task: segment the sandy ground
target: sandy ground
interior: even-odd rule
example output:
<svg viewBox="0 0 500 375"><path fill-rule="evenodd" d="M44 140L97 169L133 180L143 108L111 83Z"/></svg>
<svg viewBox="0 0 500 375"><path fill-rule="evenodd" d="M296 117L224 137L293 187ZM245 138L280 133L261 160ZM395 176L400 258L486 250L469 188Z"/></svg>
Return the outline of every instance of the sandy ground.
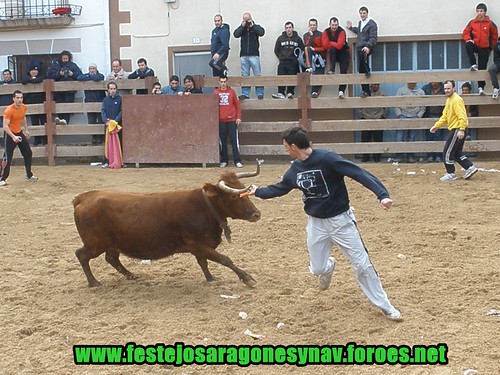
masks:
<svg viewBox="0 0 500 375"><path fill-rule="evenodd" d="M401 166L366 164L388 187L395 202L389 213L381 210L375 197L356 182L348 181L351 199L363 238L389 297L406 319L401 323L389 322L368 301L359 288L349 265L338 249L332 250L338 262L330 290L319 291L317 280L308 273L304 229L306 221L299 192L268 201L252 198L263 214L260 222L229 221L234 235L232 245L224 241L218 249L258 281L253 290L240 282L231 270L213 263L209 267L217 280L211 284L206 281L194 257L189 254L177 255L146 265L137 260L122 257L124 265L141 278L137 281L127 280L106 263L103 256L90 263L94 273L104 286L90 289L73 251L82 245L73 221L72 199L81 192L98 188L145 192L200 187L206 182L217 183L219 168L128 168L116 171L87 166L34 167L40 180L33 185L24 181L20 161L12 169L9 185L0 189L0 250L2 261L1 279L0 332L3 342L0 358L1 374L191 374L199 373L296 374L461 374L468 369L476 369L481 374L500 374L500 317L486 315L490 309L500 310L500 235L498 215L500 208L500 172L479 172L470 181L460 180L447 184L439 183L444 167L438 164L405 165ZM342 345L352 342L362 345L428 345L447 343L449 364L437 366L251 366L245 369L234 366L76 366L73 361L72 345L91 344L124 345L129 342L145 345L181 342L191 345ZM287 163L263 166L261 175L245 183L275 183L287 168ZM477 162L478 167L500 169L499 162ZM242 333L247 329L267 337L257 341ZM238 299L225 299L220 295L239 295ZM239 312L247 312L248 319L238 317Z"/></svg>

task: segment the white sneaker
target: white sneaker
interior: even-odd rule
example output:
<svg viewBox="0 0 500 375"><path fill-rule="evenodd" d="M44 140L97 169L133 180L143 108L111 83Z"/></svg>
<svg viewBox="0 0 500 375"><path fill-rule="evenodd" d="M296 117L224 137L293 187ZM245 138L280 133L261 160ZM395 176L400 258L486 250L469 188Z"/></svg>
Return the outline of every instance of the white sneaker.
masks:
<svg viewBox="0 0 500 375"><path fill-rule="evenodd" d="M220 164L220 168L225 168L227 165L227 163L225 162L221 162Z"/></svg>
<svg viewBox="0 0 500 375"><path fill-rule="evenodd" d="M33 175L31 177L27 177L26 175L26 181L30 182L34 182L38 181L39 178Z"/></svg>
<svg viewBox="0 0 500 375"><path fill-rule="evenodd" d="M328 289L329 285L331 284L331 280L334 272L335 266L335 259L332 257L330 257L329 260L332 264L331 269L324 273L319 276L319 286L320 290L324 290Z"/></svg>
<svg viewBox="0 0 500 375"><path fill-rule="evenodd" d="M236 164L235 162L235 166L238 168L242 168L243 166L241 162L237 162Z"/></svg>
<svg viewBox="0 0 500 375"><path fill-rule="evenodd" d="M304 70L306 71L304 72L310 73L314 72L312 70L312 68L308 68Z"/></svg>
<svg viewBox="0 0 500 375"><path fill-rule="evenodd" d="M389 313L388 313L384 311L383 312L386 317L387 318L394 321L399 322L403 321L403 319L402 315L397 309L393 308L393 310Z"/></svg>
<svg viewBox="0 0 500 375"><path fill-rule="evenodd" d="M339 99L344 99L345 97L344 93L343 91L339 91L338 96Z"/></svg>
<svg viewBox="0 0 500 375"><path fill-rule="evenodd" d="M104 169L105 169L109 167L109 164L108 163L104 163L100 166Z"/></svg>
<svg viewBox="0 0 500 375"><path fill-rule="evenodd" d="M498 88L494 88L493 90L492 99L498 99L499 95L499 90Z"/></svg>
<svg viewBox="0 0 500 375"><path fill-rule="evenodd" d="M478 66L477 64L473 64L470 68L471 71L476 71L478 70Z"/></svg>
<svg viewBox="0 0 500 375"><path fill-rule="evenodd" d="M470 166L465 172L463 177L464 179L468 179L472 177L474 174L478 172L478 169L474 166Z"/></svg>
<svg viewBox="0 0 500 375"><path fill-rule="evenodd" d="M485 93L483 88L479 87L478 90L478 94L481 96L485 95Z"/></svg>
<svg viewBox="0 0 500 375"><path fill-rule="evenodd" d="M312 98L317 98L318 97L318 93L316 92L312 92L311 95Z"/></svg>
<svg viewBox="0 0 500 375"><path fill-rule="evenodd" d="M288 99L293 99L293 94L292 93L288 93L286 97Z"/></svg>
<svg viewBox="0 0 500 375"><path fill-rule="evenodd" d="M4 180L0 180L0 186L5 186L6 185L6 181Z"/></svg>
<svg viewBox="0 0 500 375"><path fill-rule="evenodd" d="M443 182L448 182L452 181L457 180L457 177L455 173L448 173L446 174L440 178L440 181Z"/></svg>
<svg viewBox="0 0 500 375"><path fill-rule="evenodd" d="M278 94L272 94L272 98L279 99L284 99L286 98L284 94L280 93L276 93Z"/></svg>

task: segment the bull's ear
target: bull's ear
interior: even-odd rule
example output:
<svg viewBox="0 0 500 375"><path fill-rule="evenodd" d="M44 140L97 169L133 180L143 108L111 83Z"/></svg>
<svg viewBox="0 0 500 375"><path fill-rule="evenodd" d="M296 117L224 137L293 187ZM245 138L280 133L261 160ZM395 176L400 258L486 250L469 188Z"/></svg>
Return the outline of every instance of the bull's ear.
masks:
<svg viewBox="0 0 500 375"><path fill-rule="evenodd" d="M216 194L216 187L213 185L208 183L204 185L203 189L208 197L214 197Z"/></svg>

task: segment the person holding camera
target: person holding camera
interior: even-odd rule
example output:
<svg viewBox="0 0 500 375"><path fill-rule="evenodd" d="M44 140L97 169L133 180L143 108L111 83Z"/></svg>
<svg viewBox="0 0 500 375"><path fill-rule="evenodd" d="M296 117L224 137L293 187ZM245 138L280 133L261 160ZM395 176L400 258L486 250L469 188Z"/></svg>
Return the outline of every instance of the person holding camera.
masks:
<svg viewBox="0 0 500 375"><path fill-rule="evenodd" d="M78 65L72 61L72 55L68 50L63 50L57 60L53 60L50 64L47 73L47 78L57 81L76 81L81 74L82 76L82 71ZM64 91L56 92L54 96L56 103L73 103L75 99L76 91ZM65 113L56 117L56 123L69 124L71 114Z"/></svg>
<svg viewBox="0 0 500 375"><path fill-rule="evenodd" d="M240 45L240 58L241 72L242 76L250 76L250 68L253 72L254 76L261 76L260 52L259 51L259 37L264 36L265 32L263 27L254 23L250 12L243 12L241 25L235 30L233 34L235 38L241 38ZM241 90L241 94L238 98L241 100L250 99L250 87L244 86ZM264 99L264 87L262 86L255 87L256 94L258 99Z"/></svg>

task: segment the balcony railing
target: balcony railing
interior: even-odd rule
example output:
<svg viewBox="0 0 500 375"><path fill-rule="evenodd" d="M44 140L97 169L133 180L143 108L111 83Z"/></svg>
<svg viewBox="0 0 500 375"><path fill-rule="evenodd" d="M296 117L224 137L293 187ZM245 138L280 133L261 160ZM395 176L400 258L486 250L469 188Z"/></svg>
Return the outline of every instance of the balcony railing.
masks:
<svg viewBox="0 0 500 375"><path fill-rule="evenodd" d="M64 15L77 16L81 14L82 6L71 4L69 2L62 0L35 0L4 0L0 2L0 20L29 19L50 18L64 16Z"/></svg>

